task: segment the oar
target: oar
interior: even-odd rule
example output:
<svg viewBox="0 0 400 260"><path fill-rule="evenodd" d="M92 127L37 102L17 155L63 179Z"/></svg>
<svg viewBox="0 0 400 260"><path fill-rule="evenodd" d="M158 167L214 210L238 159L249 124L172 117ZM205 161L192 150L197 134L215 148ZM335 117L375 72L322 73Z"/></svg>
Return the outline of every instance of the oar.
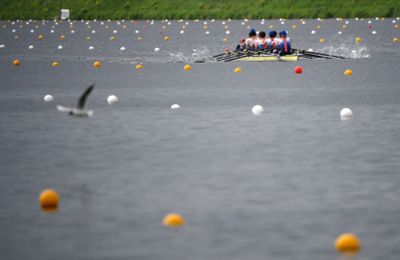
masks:
<svg viewBox="0 0 400 260"><path fill-rule="evenodd" d="M329 56L325 56L311 53L307 52L306 53L302 53L302 55L303 55L315 58L326 59L334 59L334 57Z"/></svg>
<svg viewBox="0 0 400 260"><path fill-rule="evenodd" d="M324 53L314 52L305 52L307 53L311 53L323 56L327 56L339 59L346 59L345 57L341 56L328 54Z"/></svg>
<svg viewBox="0 0 400 260"><path fill-rule="evenodd" d="M213 56L214 59L218 61L220 60L224 60L223 59L235 56L241 53L241 51L235 51L231 52L220 54Z"/></svg>
<svg viewBox="0 0 400 260"><path fill-rule="evenodd" d="M299 52L298 53L304 56L307 56L315 58L326 59L332 59L335 58L328 55L326 55L316 54L312 52L308 52L304 50L299 50Z"/></svg>
<svg viewBox="0 0 400 260"><path fill-rule="evenodd" d="M212 56L212 58L216 58L222 56L230 54L230 52L228 53L225 52L223 53Z"/></svg>
<svg viewBox="0 0 400 260"><path fill-rule="evenodd" d="M303 54L300 53L296 55L299 57L301 57L307 59L313 59L317 57L310 56L305 54Z"/></svg>
<svg viewBox="0 0 400 260"><path fill-rule="evenodd" d="M292 49L293 51L298 52L303 54L307 54L315 56L315 57L320 56L323 58L330 57L330 58L345 59L345 57L341 56L333 55L324 53L314 52L303 50Z"/></svg>
<svg viewBox="0 0 400 260"><path fill-rule="evenodd" d="M235 51L237 52L229 53L231 54L223 57L219 57L214 60L219 61L227 61L227 60L229 61L233 59L233 60L241 57L245 57L245 56L249 55L248 51Z"/></svg>
<svg viewBox="0 0 400 260"><path fill-rule="evenodd" d="M241 53L235 57L230 58L223 60L220 61L227 62L232 61L245 57L253 56L253 53L249 52L244 52L242 53Z"/></svg>
<svg viewBox="0 0 400 260"><path fill-rule="evenodd" d="M277 56L268 51L246 51L241 53L243 54L232 58L229 58L222 61L227 62L239 59L244 57L257 56L257 55L260 56L262 54L267 54L262 56Z"/></svg>

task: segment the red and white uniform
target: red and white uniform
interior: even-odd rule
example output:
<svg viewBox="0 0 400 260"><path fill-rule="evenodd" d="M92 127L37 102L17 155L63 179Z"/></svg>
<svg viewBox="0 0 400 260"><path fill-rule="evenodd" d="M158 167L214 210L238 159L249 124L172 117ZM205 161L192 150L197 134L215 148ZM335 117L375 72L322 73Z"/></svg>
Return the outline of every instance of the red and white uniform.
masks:
<svg viewBox="0 0 400 260"><path fill-rule="evenodd" d="M256 43L257 49L261 50L265 50L267 47L268 46L267 41L265 38L260 38L256 40Z"/></svg>
<svg viewBox="0 0 400 260"><path fill-rule="evenodd" d="M290 51L291 47L291 39L288 37L283 38L279 39L278 49L280 49L280 51L285 51L283 52L288 53Z"/></svg>
<svg viewBox="0 0 400 260"><path fill-rule="evenodd" d="M269 38L268 40L267 38L267 42L268 48L273 49L277 49L278 45L279 47L280 41L278 38L272 38L274 39Z"/></svg>
<svg viewBox="0 0 400 260"><path fill-rule="evenodd" d="M256 49L257 43L256 41L258 40L254 38L247 38L245 42L246 47L249 49Z"/></svg>

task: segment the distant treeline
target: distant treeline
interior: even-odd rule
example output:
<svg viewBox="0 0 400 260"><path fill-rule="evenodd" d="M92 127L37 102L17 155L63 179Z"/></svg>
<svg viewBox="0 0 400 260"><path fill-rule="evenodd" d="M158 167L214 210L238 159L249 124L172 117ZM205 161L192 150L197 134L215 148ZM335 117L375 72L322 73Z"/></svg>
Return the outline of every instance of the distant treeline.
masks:
<svg viewBox="0 0 400 260"><path fill-rule="evenodd" d="M238 0L125 0L0 0L0 19L52 19L58 17L60 7L71 10L71 19L156 19L203 19L207 18L224 19L230 18L235 19L247 18L251 19L292 18L330 18L341 17L345 18L360 17L395 17L400 16L400 0L387 0L383 1L371 0L252 0L246 1Z"/></svg>

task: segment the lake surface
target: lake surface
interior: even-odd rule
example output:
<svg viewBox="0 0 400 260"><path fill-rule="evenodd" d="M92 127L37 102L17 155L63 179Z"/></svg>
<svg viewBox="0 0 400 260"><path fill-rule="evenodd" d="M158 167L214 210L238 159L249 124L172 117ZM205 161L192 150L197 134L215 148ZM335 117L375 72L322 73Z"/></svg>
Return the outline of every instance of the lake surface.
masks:
<svg viewBox="0 0 400 260"><path fill-rule="evenodd" d="M358 260L399 259L400 253L400 58L400 45L392 42L392 37L400 37L399 20L305 20L304 24L299 20L232 21L127 21L53 22L0 21L0 82L0 251L4 259L138 259L154 260L199 259L219 260L246 259L318 260L339 259L332 245L339 234L349 232L359 235L362 247ZM192 64L193 70L184 72L183 65L193 62L193 49L213 55L231 47L252 28L269 31L271 25L278 30L287 29L295 47L329 52L356 58L341 60L301 60L296 63L286 62L248 63L242 62ZM92 118L75 118L56 111L56 104L73 106L86 87L94 80L97 84L87 106L95 111ZM59 211L51 214L42 212L38 204L38 193L47 188L58 190L61 199ZM160 224L165 214L176 212L185 216L187 225L178 229L167 229ZM354 114L352 120L341 120L339 114L343 107L351 108ZM250 110L255 104L263 105L265 112L257 117ZM111 107L106 100L112 93L120 99ZM56 101L47 103L42 100L45 94L52 94ZM104 62L100 70L92 67L94 59ZM296 65L303 66L303 74L298 75L293 72ZM21 59L21 67L11 65L13 59ZM50 65L56 59L62 65L56 69ZM180 104L181 110L169 109L173 103ZM351 77L343 76L346 69L354 71ZM134 69L139 62L143 63L143 70ZM235 67L241 67L242 73L233 73ZM361 44L354 43L355 37L361 37ZM170 36L170 41L163 41L163 36Z"/></svg>

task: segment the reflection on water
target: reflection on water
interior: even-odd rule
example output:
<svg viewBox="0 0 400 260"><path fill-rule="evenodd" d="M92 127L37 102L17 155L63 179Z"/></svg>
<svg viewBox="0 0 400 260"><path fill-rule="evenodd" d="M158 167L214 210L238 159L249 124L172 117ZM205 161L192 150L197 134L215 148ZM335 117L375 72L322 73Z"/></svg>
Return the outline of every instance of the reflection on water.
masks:
<svg viewBox="0 0 400 260"><path fill-rule="evenodd" d="M390 43L395 32L389 20L373 23L378 35L372 35L364 21L351 21L338 40L330 41L342 26L342 22L309 20L304 24L298 20L276 21L265 20L263 25L260 21L208 21L188 22L183 35L179 33L184 23L177 21L160 21L78 22L73 23L75 34L70 33L69 23L35 22L23 26L1 21L0 43L6 46L0 50L0 134L0 249L4 259L124 259L175 260L179 259L242 260L278 259L283 260L330 260L340 258L332 244L339 233L347 232L357 234L363 244L358 260L397 260L400 253L400 184L399 180L400 132L399 46ZM371 54L370 59L305 60L294 63L240 63L241 73L233 73L239 62L193 64L190 73L179 62L194 62L232 47L252 27L269 30L271 24L276 30L287 29L297 48L319 50L352 56L354 49L356 58ZM91 119L76 119L56 111L56 104L74 104L82 89L95 80L96 85L88 104L96 112ZM59 192L62 203L56 214L43 214L37 203L38 192L51 187ZM187 226L172 231L162 227L162 216L176 211L187 219ZM353 112L352 120L341 121L340 110L348 106ZM266 112L256 117L251 112L251 108L259 103ZM36 34L29 32L36 24L44 39L38 43ZM109 95L117 95L119 102L110 107L106 100ZM54 52L60 41L59 34L65 34L62 51ZM12 67L9 62L16 58L21 58L21 67ZM100 69L93 69L93 58L104 62ZM47 94L54 96L56 102L44 102L42 97ZM361 46L344 40L362 37ZM292 69L300 64L304 74L295 74ZM352 69L353 74L350 78L343 75L344 69ZM51 68L52 61L58 59L61 67ZM134 70L137 62L144 62L142 70ZM180 110L170 110L171 104L180 104ZM114 30L119 30L114 41L109 40ZM327 39L325 45L319 42L320 36ZM33 51L26 47L35 44ZM89 52L88 45L96 47ZM170 41L162 40L166 34ZM16 41L14 27L19 37Z"/></svg>

